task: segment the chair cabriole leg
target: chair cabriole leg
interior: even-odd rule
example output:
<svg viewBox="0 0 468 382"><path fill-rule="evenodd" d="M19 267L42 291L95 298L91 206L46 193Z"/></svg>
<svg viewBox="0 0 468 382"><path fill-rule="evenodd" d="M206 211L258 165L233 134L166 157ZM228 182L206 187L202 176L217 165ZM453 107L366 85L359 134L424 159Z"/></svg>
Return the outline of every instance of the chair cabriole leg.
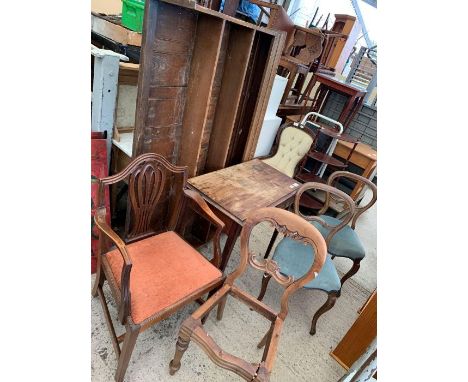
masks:
<svg viewBox="0 0 468 382"><path fill-rule="evenodd" d="M316 331L316 326L318 318L323 314L329 310L335 305L336 299L337 299L339 295L339 291L333 291L328 293L328 297L326 302L320 307L314 315L312 321L310 333L311 335L315 335Z"/></svg>
<svg viewBox="0 0 468 382"><path fill-rule="evenodd" d="M341 282L341 286L342 288L345 281L346 281L355 274L357 273L360 268L360 263L362 259L356 259L353 261L353 265L351 269L342 277Z"/></svg>

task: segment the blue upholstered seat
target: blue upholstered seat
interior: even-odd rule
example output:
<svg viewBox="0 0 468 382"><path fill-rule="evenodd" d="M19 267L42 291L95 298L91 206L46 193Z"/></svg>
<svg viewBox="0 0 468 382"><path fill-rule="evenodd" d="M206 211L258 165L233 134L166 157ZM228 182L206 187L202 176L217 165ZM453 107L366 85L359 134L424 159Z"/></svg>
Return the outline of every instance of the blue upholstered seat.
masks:
<svg viewBox="0 0 468 382"><path fill-rule="evenodd" d="M273 255L273 259L278 263L281 273L287 276L293 276L295 280L299 279L309 270L313 263L315 255L312 246L301 243L286 237L277 246ZM327 254L326 260L322 268L317 277L303 287L313 289L319 289L327 292L340 290L341 286L340 280L330 255Z"/></svg>
<svg viewBox="0 0 468 382"><path fill-rule="evenodd" d="M353 260L358 259L363 259L365 256L365 250L356 232L348 225L346 225L334 235L328 246L328 251L331 255L349 258ZM341 223L341 220L325 215L320 216L328 225L335 226ZM320 232L325 240L330 230L323 226L317 222L311 222Z"/></svg>

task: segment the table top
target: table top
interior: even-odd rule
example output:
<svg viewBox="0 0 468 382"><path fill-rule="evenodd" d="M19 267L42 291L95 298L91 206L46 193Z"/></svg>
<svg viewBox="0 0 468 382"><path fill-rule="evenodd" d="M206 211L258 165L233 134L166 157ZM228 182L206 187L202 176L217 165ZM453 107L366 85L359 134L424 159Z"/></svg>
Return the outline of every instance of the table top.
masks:
<svg viewBox="0 0 468 382"><path fill-rule="evenodd" d="M219 170L189 179L188 183L203 195L207 201L240 225L245 221L247 215L251 210L264 207L274 207L294 196L301 184L258 159L253 160Z"/></svg>
<svg viewBox="0 0 468 382"><path fill-rule="evenodd" d="M314 74L316 80L327 86L332 87L336 90L351 95L359 97L363 96L367 93L366 89L357 86L353 84L347 83L336 78L328 75L319 73Z"/></svg>

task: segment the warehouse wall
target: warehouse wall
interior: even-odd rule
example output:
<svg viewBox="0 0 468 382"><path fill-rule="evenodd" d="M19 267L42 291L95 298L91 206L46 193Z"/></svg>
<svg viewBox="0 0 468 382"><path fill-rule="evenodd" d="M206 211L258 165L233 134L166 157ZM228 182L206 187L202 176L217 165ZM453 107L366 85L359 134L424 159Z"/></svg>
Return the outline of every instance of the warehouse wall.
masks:
<svg viewBox="0 0 468 382"><path fill-rule="evenodd" d="M362 109L355 115L355 117L348 127L347 132L352 136L357 138L362 142L377 150L377 108L372 106L363 105ZM347 97L338 93L332 93L330 94L322 111L323 114L333 119L337 120L346 103Z"/></svg>

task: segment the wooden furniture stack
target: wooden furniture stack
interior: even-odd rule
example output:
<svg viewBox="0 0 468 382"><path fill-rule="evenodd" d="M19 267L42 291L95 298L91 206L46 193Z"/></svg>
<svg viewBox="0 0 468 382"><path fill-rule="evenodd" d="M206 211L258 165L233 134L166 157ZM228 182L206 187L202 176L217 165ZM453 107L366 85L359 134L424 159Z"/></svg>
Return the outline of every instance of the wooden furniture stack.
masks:
<svg viewBox="0 0 468 382"><path fill-rule="evenodd" d="M149 152L159 153L175 164L188 166L190 177L252 159L253 157L276 71L284 44L284 33L250 24L202 6L191 0L147 0L146 4L138 89L133 156Z"/></svg>
<svg viewBox="0 0 468 382"><path fill-rule="evenodd" d="M335 21L330 31L331 33L330 39L328 40L321 58L321 63L324 67L340 73L342 70L351 50L355 43L355 38L361 29L359 25L356 21L356 17L344 14L335 14ZM333 38L334 35L339 35L339 38Z"/></svg>
<svg viewBox="0 0 468 382"><path fill-rule="evenodd" d="M346 83L328 75L317 73L315 73L308 85L303 95L299 98L299 103L306 102L310 100L309 96L318 81L319 86L312 100L312 106L305 108L316 112L321 113L327 101L328 96L332 92L338 93L346 96L347 100L337 120L339 122L343 125L345 131L353 119L356 114L361 108L366 94L366 90L351 84Z"/></svg>
<svg viewBox="0 0 468 382"><path fill-rule="evenodd" d="M288 100L289 94L296 80L297 75L305 77L310 70L315 61L321 54L325 36L318 28L305 28L294 24L284 8L280 5L260 0L250 0L250 2L259 6L261 10L261 16L264 12L268 17L268 27L277 30L286 32L286 41L282 56L280 60L278 73L284 76L289 75L288 82L282 98L281 103L284 104ZM260 17L257 24L260 24L262 17ZM265 8L271 9L269 14Z"/></svg>

